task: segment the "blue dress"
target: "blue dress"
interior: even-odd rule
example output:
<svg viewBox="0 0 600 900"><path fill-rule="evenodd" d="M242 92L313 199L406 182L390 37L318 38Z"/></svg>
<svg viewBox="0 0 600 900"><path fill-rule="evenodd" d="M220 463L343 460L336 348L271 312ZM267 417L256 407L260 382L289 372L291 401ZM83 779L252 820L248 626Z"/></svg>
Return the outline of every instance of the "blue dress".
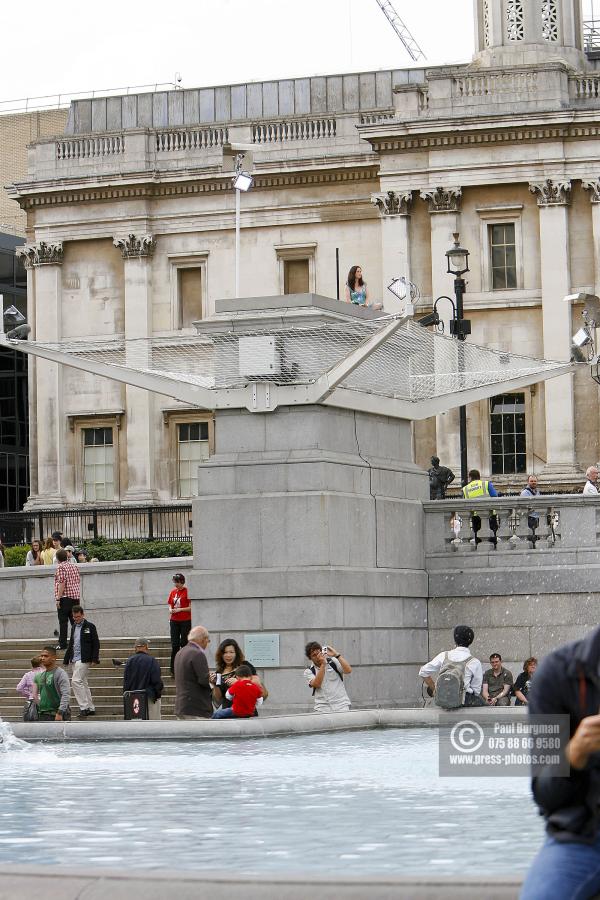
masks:
<svg viewBox="0 0 600 900"><path fill-rule="evenodd" d="M352 303L356 305L366 305L366 282L362 287L356 290L349 289L350 297Z"/></svg>

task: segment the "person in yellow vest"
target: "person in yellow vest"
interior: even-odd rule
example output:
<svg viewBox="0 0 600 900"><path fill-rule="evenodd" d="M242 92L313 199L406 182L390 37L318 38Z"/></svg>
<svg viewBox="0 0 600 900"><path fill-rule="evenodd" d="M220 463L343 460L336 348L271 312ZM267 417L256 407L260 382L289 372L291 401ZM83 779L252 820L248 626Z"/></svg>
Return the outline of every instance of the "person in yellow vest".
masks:
<svg viewBox="0 0 600 900"><path fill-rule="evenodd" d="M491 481L481 479L481 473L477 470L473 469L468 472L469 481L463 488L463 495L466 500L479 499L487 497L498 497L497 491ZM481 519L474 509L471 514L471 521L474 534L474 542L476 546L482 542L477 533L481 530ZM495 511L491 510L489 516L489 527L493 534L491 541L496 548L497 542L498 520Z"/></svg>

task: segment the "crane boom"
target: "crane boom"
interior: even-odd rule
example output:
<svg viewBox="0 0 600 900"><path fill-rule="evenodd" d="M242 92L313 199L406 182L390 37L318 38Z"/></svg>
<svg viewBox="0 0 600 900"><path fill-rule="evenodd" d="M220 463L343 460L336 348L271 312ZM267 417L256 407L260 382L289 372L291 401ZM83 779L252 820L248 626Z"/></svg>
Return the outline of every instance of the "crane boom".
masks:
<svg viewBox="0 0 600 900"><path fill-rule="evenodd" d="M413 36L396 11L390 0L376 0L376 1L400 39L411 58L415 61L426 58L424 53Z"/></svg>

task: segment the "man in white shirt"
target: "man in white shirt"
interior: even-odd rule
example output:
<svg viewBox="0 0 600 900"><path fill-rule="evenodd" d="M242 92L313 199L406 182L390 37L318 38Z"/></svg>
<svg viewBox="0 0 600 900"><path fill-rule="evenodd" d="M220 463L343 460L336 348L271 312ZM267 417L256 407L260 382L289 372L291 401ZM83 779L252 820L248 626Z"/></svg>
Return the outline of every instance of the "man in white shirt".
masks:
<svg viewBox="0 0 600 900"><path fill-rule="evenodd" d="M590 466L586 471L586 483L583 489L583 495L589 496L590 495L598 495L599 493L597 485L597 481L599 473L597 466Z"/></svg>
<svg viewBox="0 0 600 900"><path fill-rule="evenodd" d="M473 658L465 665L464 676L465 697L463 706L485 706L486 704L481 695L483 679L483 671L481 663L478 659ZM474 631L468 626L460 625L455 627L454 634L455 648L447 652L448 659L457 662L467 659L471 654L469 648L474 639ZM446 658L446 652L441 652L419 670L419 675L427 686L429 695L432 696L435 688L435 678L439 673Z"/></svg>
<svg viewBox="0 0 600 900"><path fill-rule="evenodd" d="M350 708L350 699L346 691L343 680L344 676L351 673L352 668L345 658L332 647L323 648L319 643L312 641L306 645L305 651L307 658L311 661L311 665L305 669L304 676L309 688L313 690L315 712L321 713L338 712L347 712Z"/></svg>

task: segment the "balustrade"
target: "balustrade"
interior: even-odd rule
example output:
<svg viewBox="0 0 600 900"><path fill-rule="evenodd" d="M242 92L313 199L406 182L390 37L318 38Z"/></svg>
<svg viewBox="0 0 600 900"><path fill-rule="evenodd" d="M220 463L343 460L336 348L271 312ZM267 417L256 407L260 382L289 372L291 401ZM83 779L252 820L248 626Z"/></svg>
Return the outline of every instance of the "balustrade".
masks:
<svg viewBox="0 0 600 900"><path fill-rule="evenodd" d="M587 100L598 99L600 96L600 74L586 74L574 76L569 79L570 95L573 100Z"/></svg>
<svg viewBox="0 0 600 900"><path fill-rule="evenodd" d="M56 159L61 160L89 159L125 153L125 138L123 134L112 135L86 137L74 139L58 140L56 144Z"/></svg>
<svg viewBox="0 0 600 900"><path fill-rule="evenodd" d="M453 97L466 99L478 97L487 97L492 95L526 93L537 90L537 73L515 72L506 73L483 73L458 75L453 78Z"/></svg>
<svg viewBox="0 0 600 900"><path fill-rule="evenodd" d="M462 499L426 502L424 506L427 554L434 555L466 554L478 551L492 551L513 553L580 548L600 548L600 499L584 498L580 495L551 495L534 498L494 498L466 501Z"/></svg>
<svg viewBox="0 0 600 900"><path fill-rule="evenodd" d="M222 147L229 139L228 127L218 127L214 128L192 129L161 131L156 134L156 152L165 152L188 151L208 149L215 147Z"/></svg>
<svg viewBox="0 0 600 900"><path fill-rule="evenodd" d="M322 138L329 139L336 137L336 118L319 118L317 119L294 120L265 123L257 123L252 125L252 142L256 144L263 144L276 142L313 140Z"/></svg>

